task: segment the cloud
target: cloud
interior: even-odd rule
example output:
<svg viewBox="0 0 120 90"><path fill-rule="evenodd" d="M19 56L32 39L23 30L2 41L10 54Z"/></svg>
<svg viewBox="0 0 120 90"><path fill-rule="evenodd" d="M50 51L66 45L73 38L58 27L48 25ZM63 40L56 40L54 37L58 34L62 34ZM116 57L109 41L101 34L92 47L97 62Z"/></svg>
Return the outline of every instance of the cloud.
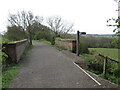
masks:
<svg viewBox="0 0 120 90"><path fill-rule="evenodd" d="M1 19L0 26L0 30L5 30L7 25L7 17L9 12L14 13L15 13L20 10L30 10L36 15L42 16L45 17L56 15L58 15L62 17L64 19L73 23L74 23L75 26L74 27L76 31L78 30L82 31L86 31L88 33L95 33L99 34L106 33L112 33L113 28L110 28L105 25L107 24L106 20L113 17L117 17L117 12L115 11L117 8L118 7L116 2L113 0L2 0L0 4L0 13L3 13L1 14L0 15L0 21Z"/></svg>

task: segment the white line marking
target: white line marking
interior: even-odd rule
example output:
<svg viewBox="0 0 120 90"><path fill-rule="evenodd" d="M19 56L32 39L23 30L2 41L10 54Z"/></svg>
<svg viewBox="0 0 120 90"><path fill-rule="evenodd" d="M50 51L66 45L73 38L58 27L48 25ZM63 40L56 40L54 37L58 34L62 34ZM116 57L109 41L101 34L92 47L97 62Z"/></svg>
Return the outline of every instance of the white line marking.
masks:
<svg viewBox="0 0 120 90"><path fill-rule="evenodd" d="M86 74L94 81L99 85L101 85L101 83L100 83L96 80L83 69L78 65L75 63L74 64Z"/></svg>

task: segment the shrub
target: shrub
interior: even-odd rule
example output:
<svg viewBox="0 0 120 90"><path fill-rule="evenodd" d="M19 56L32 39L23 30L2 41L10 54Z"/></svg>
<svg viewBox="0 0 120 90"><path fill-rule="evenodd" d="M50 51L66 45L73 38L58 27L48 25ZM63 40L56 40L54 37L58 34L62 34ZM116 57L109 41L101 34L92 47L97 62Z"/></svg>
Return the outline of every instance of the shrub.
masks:
<svg viewBox="0 0 120 90"><path fill-rule="evenodd" d="M51 41L50 39L51 45L55 45L55 37L53 36L51 36Z"/></svg>
<svg viewBox="0 0 120 90"><path fill-rule="evenodd" d="M101 73L103 72L103 62L102 58L96 55L94 55L90 58L92 58L92 60L89 60L89 68L96 71L100 71L98 72Z"/></svg>
<svg viewBox="0 0 120 90"><path fill-rule="evenodd" d="M15 26L11 26L13 27L7 27L7 31L4 36L6 37L4 38L7 38L12 41L22 40L23 39L28 38L26 36L26 32L21 29L22 28Z"/></svg>
<svg viewBox="0 0 120 90"><path fill-rule="evenodd" d="M1 59L2 67L3 70L10 64L9 59L7 54L1 51L2 55L2 61Z"/></svg>
<svg viewBox="0 0 120 90"><path fill-rule="evenodd" d="M79 44L79 52L80 54L84 53L88 54L89 53L88 46L85 42L81 40Z"/></svg>
<svg viewBox="0 0 120 90"><path fill-rule="evenodd" d="M43 40L41 39L51 42L51 45L54 45L55 43L55 39L54 35L50 34L52 33L43 32L39 32L35 34L34 39L37 40Z"/></svg>
<svg viewBox="0 0 120 90"><path fill-rule="evenodd" d="M72 48L72 52L75 53L76 53L76 46Z"/></svg>
<svg viewBox="0 0 120 90"><path fill-rule="evenodd" d="M83 54L84 53L89 54L88 46L84 41L80 40L79 47L79 54ZM76 53L76 46L72 48L72 52L75 53Z"/></svg>
<svg viewBox="0 0 120 90"><path fill-rule="evenodd" d="M8 55L6 53L2 52L2 63L4 64L5 63L7 58L8 58Z"/></svg>

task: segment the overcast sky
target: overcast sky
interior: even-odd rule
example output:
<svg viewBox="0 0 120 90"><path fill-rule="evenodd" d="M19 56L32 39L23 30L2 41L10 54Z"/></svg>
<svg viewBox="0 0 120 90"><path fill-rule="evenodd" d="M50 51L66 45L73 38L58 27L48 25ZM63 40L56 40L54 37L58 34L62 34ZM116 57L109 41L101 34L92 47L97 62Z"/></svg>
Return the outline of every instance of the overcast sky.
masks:
<svg viewBox="0 0 120 90"><path fill-rule="evenodd" d="M1 0L0 3L0 32L2 32L6 30L6 26L8 25L8 21L7 20L9 11L11 13L15 13L18 11L25 10L29 11L29 10L33 12L35 16L36 15L43 16L43 17L54 16L58 15L59 16L65 20L66 20L69 22L74 23L74 28L76 33L77 30L86 32L88 34L112 34L114 28L105 26L107 25L107 19L111 18L116 17L118 16L118 12L116 11L118 7L118 4L113 0Z"/></svg>

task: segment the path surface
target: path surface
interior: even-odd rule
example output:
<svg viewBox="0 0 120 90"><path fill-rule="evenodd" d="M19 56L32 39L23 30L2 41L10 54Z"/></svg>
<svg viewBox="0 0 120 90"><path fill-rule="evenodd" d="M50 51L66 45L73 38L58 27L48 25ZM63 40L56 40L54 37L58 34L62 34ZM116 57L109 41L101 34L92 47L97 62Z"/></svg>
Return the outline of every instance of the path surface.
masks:
<svg viewBox="0 0 120 90"><path fill-rule="evenodd" d="M54 48L48 45L47 45L40 43L34 41L33 43L35 46L29 53L29 54L26 59L22 61L21 66L21 68L15 78L11 83L10 88L94 88L101 87L89 77L81 70L73 64L72 60L62 53L58 51Z"/></svg>

